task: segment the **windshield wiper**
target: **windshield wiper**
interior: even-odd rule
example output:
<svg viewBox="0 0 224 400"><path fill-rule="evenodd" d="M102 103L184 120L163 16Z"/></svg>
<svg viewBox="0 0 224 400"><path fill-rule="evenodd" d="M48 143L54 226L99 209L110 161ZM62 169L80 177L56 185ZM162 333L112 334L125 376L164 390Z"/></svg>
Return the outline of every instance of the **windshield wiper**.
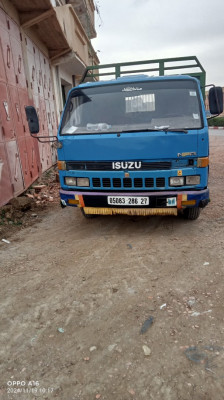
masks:
<svg viewBox="0 0 224 400"><path fill-rule="evenodd" d="M155 129L166 132L171 132L169 131L173 132L171 131L175 132L179 132L188 133L188 130L183 128L172 128L168 125L166 126L155 126Z"/></svg>
<svg viewBox="0 0 224 400"><path fill-rule="evenodd" d="M149 128L145 128L139 129L140 128L136 129L132 129L126 130L122 130L121 133L137 132L149 132L153 131L152 132L156 131L156 132L160 130L161 129Z"/></svg>
<svg viewBox="0 0 224 400"><path fill-rule="evenodd" d="M138 132L156 132L160 131L165 132L173 132L188 133L188 130L186 129L178 128L160 127L156 127L154 128L148 128L136 129L122 130L121 133Z"/></svg>
<svg viewBox="0 0 224 400"><path fill-rule="evenodd" d="M188 133L188 130L187 129L177 128L165 128L160 130L163 130L161 131L168 132L177 132L184 133Z"/></svg>

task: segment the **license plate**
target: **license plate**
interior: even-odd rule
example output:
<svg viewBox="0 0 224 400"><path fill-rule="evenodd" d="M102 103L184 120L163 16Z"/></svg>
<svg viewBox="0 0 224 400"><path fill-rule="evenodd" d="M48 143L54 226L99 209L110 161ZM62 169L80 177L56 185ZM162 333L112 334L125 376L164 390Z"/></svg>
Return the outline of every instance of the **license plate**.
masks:
<svg viewBox="0 0 224 400"><path fill-rule="evenodd" d="M133 197L127 196L108 196L107 199L108 204L110 205L129 206L142 206L149 205L149 197L137 197L131 196Z"/></svg>

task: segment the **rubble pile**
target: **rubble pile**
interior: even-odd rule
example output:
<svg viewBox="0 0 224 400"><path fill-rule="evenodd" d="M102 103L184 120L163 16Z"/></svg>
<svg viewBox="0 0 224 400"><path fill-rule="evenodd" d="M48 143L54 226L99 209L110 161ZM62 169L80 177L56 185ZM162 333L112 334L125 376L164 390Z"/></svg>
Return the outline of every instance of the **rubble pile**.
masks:
<svg viewBox="0 0 224 400"><path fill-rule="evenodd" d="M41 212L48 208L59 204L59 181L57 169L53 167L42 175L34 184L29 187L27 191L20 196L12 199L9 203L0 208L0 238L4 236L7 232L8 237L13 232L20 227L22 228L32 224L35 219L41 216Z"/></svg>

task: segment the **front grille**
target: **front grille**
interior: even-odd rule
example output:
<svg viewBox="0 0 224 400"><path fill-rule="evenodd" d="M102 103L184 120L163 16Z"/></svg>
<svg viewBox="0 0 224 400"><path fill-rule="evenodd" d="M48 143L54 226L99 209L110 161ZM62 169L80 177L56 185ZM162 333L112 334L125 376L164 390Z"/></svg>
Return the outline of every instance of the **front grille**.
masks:
<svg viewBox="0 0 224 400"><path fill-rule="evenodd" d="M89 161L69 161L67 162L66 163L66 170L82 170L101 171L99 170L108 171L112 171L112 161L101 162ZM171 169L171 162L167 162L165 161L163 162L142 162L141 168L139 169L144 170L167 170ZM139 162L138 160L137 163ZM131 169L134 170L136 169Z"/></svg>
<svg viewBox="0 0 224 400"><path fill-rule="evenodd" d="M134 178L134 187L141 188L143 187L143 182L142 178Z"/></svg>
<svg viewBox="0 0 224 400"><path fill-rule="evenodd" d="M156 186L159 187L165 187L165 178L156 178Z"/></svg>
<svg viewBox="0 0 224 400"><path fill-rule="evenodd" d="M116 188L120 188L121 186L121 179L119 178L114 178L113 181L113 186Z"/></svg>
<svg viewBox="0 0 224 400"><path fill-rule="evenodd" d="M92 181L93 187L101 187L101 185L100 178L93 178Z"/></svg>
<svg viewBox="0 0 224 400"><path fill-rule="evenodd" d="M103 185L103 187L111 187L111 183L110 178L104 178L102 179Z"/></svg>
<svg viewBox="0 0 224 400"><path fill-rule="evenodd" d="M92 184L93 188L103 188L101 189L108 188L114 189L121 188L130 189L134 188L143 189L152 188L156 189L157 188L164 188L165 186L165 177L160 177L155 179L153 178L144 178L146 179L138 178L105 178L92 178Z"/></svg>
<svg viewBox="0 0 224 400"><path fill-rule="evenodd" d="M125 188L129 188L132 187L132 182L131 178L124 178L123 181L123 185Z"/></svg>
<svg viewBox="0 0 224 400"><path fill-rule="evenodd" d="M145 178L145 187L153 187L154 185L154 179L152 178Z"/></svg>

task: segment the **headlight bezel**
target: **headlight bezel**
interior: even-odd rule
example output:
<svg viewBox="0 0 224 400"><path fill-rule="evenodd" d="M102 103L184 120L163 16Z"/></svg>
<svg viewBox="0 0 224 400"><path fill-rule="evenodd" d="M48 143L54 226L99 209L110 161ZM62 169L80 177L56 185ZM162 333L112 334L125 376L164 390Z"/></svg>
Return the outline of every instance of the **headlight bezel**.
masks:
<svg viewBox="0 0 224 400"><path fill-rule="evenodd" d="M89 178L85 177L78 177L76 178L77 182L77 187L88 187L90 186L90 182ZM84 179L86 182L86 184L83 184Z"/></svg>
<svg viewBox="0 0 224 400"><path fill-rule="evenodd" d="M77 182L76 177L66 176L65 175L64 181L67 186L77 186ZM70 179L70 183L69 181Z"/></svg>
<svg viewBox="0 0 224 400"><path fill-rule="evenodd" d="M65 176L64 181L67 186L84 187L88 187L90 186L90 182L89 178L85 177L79 177Z"/></svg>
<svg viewBox="0 0 224 400"><path fill-rule="evenodd" d="M186 176L180 176L182 177L177 176L173 176L169 178L169 183L170 187L174 187L191 186L195 186L200 185L201 181L201 176L199 175L188 175ZM175 183L171 181L176 181L176 183Z"/></svg>
<svg viewBox="0 0 224 400"><path fill-rule="evenodd" d="M201 176L199 175L188 175L190 176L186 176L186 184L187 186L191 186L193 185L195 186L200 184L201 180Z"/></svg>
<svg viewBox="0 0 224 400"><path fill-rule="evenodd" d="M175 187L184 186L184 177L182 176L173 176L169 178L169 184L171 187ZM173 182L176 180L176 183Z"/></svg>

